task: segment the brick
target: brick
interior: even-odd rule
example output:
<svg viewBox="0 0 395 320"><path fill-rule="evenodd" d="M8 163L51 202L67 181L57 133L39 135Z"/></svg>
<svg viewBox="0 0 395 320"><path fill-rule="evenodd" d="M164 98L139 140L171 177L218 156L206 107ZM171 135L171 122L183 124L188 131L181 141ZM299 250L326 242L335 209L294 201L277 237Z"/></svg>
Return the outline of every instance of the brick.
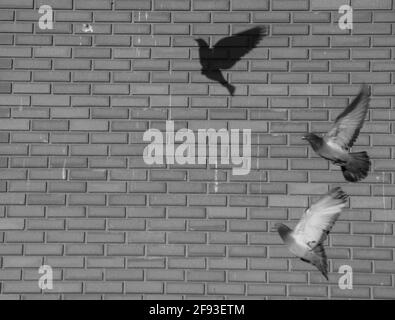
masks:
<svg viewBox="0 0 395 320"><path fill-rule="evenodd" d="M299 23L299 22L303 23L308 22L316 22L314 23L322 22L322 23L326 22L330 22L330 13L328 12L293 12L293 21Z"/></svg>
<svg viewBox="0 0 395 320"><path fill-rule="evenodd" d="M250 11L261 10L268 10L269 6L269 1L249 0L245 1L242 5L239 1L233 0L231 1L232 9L235 10L246 10Z"/></svg>
<svg viewBox="0 0 395 320"><path fill-rule="evenodd" d="M0 14L0 19L3 21L12 21L14 18L14 12L11 10L2 10Z"/></svg>
<svg viewBox="0 0 395 320"><path fill-rule="evenodd" d="M113 269L109 269L107 270L106 271L106 280L123 280L130 281L139 280L143 280L143 274L142 270L131 270Z"/></svg>
<svg viewBox="0 0 395 320"><path fill-rule="evenodd" d="M82 280L102 280L103 276L102 271L93 269L89 270L79 269L70 269L65 272L65 280L77 280L75 281Z"/></svg>
<svg viewBox="0 0 395 320"><path fill-rule="evenodd" d="M273 10L308 10L309 6L309 1L301 0L293 1L285 0L281 0L273 3L272 11Z"/></svg>
<svg viewBox="0 0 395 320"><path fill-rule="evenodd" d="M184 208L186 209L181 208L173 207L175 208L170 208L168 209L168 213L169 217L180 218L185 217L204 218L205 216L205 210L201 208ZM161 215L163 215L162 212Z"/></svg>
<svg viewBox="0 0 395 320"><path fill-rule="evenodd" d="M290 286L289 291L292 296L312 297L326 297L328 293L327 288L323 287L318 287L298 286Z"/></svg>
<svg viewBox="0 0 395 320"><path fill-rule="evenodd" d="M40 293L41 289L37 286L37 281L8 281L4 283L3 292L6 294L19 293Z"/></svg>
<svg viewBox="0 0 395 320"><path fill-rule="evenodd" d="M30 23L23 23L17 24L13 23L3 22L4 23L0 23L0 31L6 33L31 33L33 28L33 25Z"/></svg>
<svg viewBox="0 0 395 320"><path fill-rule="evenodd" d="M243 285L233 284L208 284L208 289L207 287L208 294L231 294L229 295L236 294L243 295L245 290Z"/></svg>
<svg viewBox="0 0 395 320"><path fill-rule="evenodd" d="M331 36L332 46L339 47L365 47L369 46L370 41L369 37L359 36Z"/></svg>
<svg viewBox="0 0 395 320"><path fill-rule="evenodd" d="M327 2L323 0L312 0L311 6L312 10L338 10L338 8L342 5L346 4L350 4L350 0L344 0L346 1L340 0L335 0L330 3Z"/></svg>
<svg viewBox="0 0 395 320"><path fill-rule="evenodd" d="M393 299L393 298L395 295L395 290L394 290L391 288L374 288L373 290L373 294L374 298L381 299Z"/></svg>
<svg viewBox="0 0 395 320"><path fill-rule="evenodd" d="M355 23L354 26L353 30L354 34L390 34L391 30L390 25L386 25L374 24L367 25L362 23Z"/></svg>
<svg viewBox="0 0 395 320"><path fill-rule="evenodd" d="M307 53L306 49L301 49L297 48L293 49L290 49L285 52L284 50L276 48L272 49L271 48L271 53L272 59L303 59L307 58Z"/></svg>
<svg viewBox="0 0 395 320"><path fill-rule="evenodd" d="M18 93L34 93L49 94L50 92L50 85L48 84L20 84L18 83L13 85L13 92ZM1 88L0 86L0 90L2 90ZM8 89L7 92L9 91Z"/></svg>
<svg viewBox="0 0 395 320"><path fill-rule="evenodd" d="M10 69L12 64L12 60L10 59L0 59L0 68L3 69Z"/></svg>
<svg viewBox="0 0 395 320"><path fill-rule="evenodd" d="M154 9L157 10L189 10L190 8L190 2L186 0L155 0L154 3Z"/></svg>
<svg viewBox="0 0 395 320"><path fill-rule="evenodd" d="M190 29L189 25L185 24L169 25L160 24L156 24L153 29L153 33L156 35L173 35L171 34L178 35L184 35L189 34L190 30Z"/></svg>
<svg viewBox="0 0 395 320"><path fill-rule="evenodd" d="M102 22L116 22L120 21L125 22L131 22L131 15L130 13L122 12L110 12L106 11L100 12L102 11L96 11L98 12L94 12L94 17L95 21ZM83 12L79 14L84 14L84 12ZM86 19L83 20L86 21Z"/></svg>
<svg viewBox="0 0 395 320"><path fill-rule="evenodd" d="M283 35L287 34L296 35L301 35L308 34L308 26L306 25L291 25L287 24L285 25L277 25L272 28L272 31L273 35Z"/></svg>
<svg viewBox="0 0 395 320"><path fill-rule="evenodd" d="M44 232L34 231L15 231L15 230L11 232L6 232L5 237L7 241L8 242L13 243L13 242L17 243L30 242L32 243L37 242L43 242L44 238ZM21 261L25 261L27 264L32 263L32 259L31 259L27 257L15 257ZM35 264L39 264L38 260L34 258Z"/></svg>
<svg viewBox="0 0 395 320"><path fill-rule="evenodd" d="M127 0L120 0L115 3L115 9L118 10L149 10L151 7L150 3L152 2L149 0L138 0L131 2Z"/></svg>
<svg viewBox="0 0 395 320"><path fill-rule="evenodd" d="M152 281L148 282L138 281L134 281L132 282L126 282L126 286L125 289L127 293L163 293L164 288L163 287L163 283L159 282Z"/></svg>
<svg viewBox="0 0 395 320"><path fill-rule="evenodd" d="M0 229L3 230L19 230L23 229L25 224L23 219L2 219L0 222Z"/></svg>
<svg viewBox="0 0 395 320"><path fill-rule="evenodd" d="M166 286L166 292L169 293L191 294L203 294L204 290L204 285L202 284L189 283L182 284L184 283L168 283Z"/></svg>
<svg viewBox="0 0 395 320"><path fill-rule="evenodd" d="M391 2L393 1L387 0L382 1L374 0L376 1L356 0L352 0L351 3L352 7L356 9L382 9L391 9Z"/></svg>
<svg viewBox="0 0 395 320"><path fill-rule="evenodd" d="M286 286L284 285L277 285L269 284L271 285L255 284L248 284L247 287L247 293L251 295L268 296L284 296L286 292Z"/></svg>
<svg viewBox="0 0 395 320"><path fill-rule="evenodd" d="M0 36L0 43L3 44L12 44L13 42L13 36L11 35L4 35Z"/></svg>
<svg viewBox="0 0 395 320"><path fill-rule="evenodd" d="M76 1L75 2L75 9L87 9L92 10L90 9L97 10L102 10L111 9L111 2L108 0L92 0L84 1L78 0Z"/></svg>
<svg viewBox="0 0 395 320"><path fill-rule="evenodd" d="M130 25L120 24L116 24L114 27L114 33L119 34L126 34L130 35L130 34L134 35L141 34L149 34L151 29L150 30L150 25L146 24ZM136 37L136 41L137 45L143 45L142 38L143 37ZM107 36L108 40L112 38ZM129 40L130 42L130 37L127 37ZM123 38L127 38L124 35ZM96 37L97 41L98 37ZM120 36L117 37L120 38Z"/></svg>
<svg viewBox="0 0 395 320"><path fill-rule="evenodd" d="M32 49L30 48L9 48L5 47L0 50L0 57L31 57L32 51Z"/></svg>
<svg viewBox="0 0 395 320"><path fill-rule="evenodd" d="M354 254L354 258L357 259L368 260L372 259L379 260L391 260L392 258L392 252L388 250L384 249L355 249L353 250Z"/></svg>
<svg viewBox="0 0 395 320"><path fill-rule="evenodd" d="M14 9L29 8L29 9L33 8L33 0L21 0L17 1L5 0L0 4L0 8L10 8Z"/></svg>
<svg viewBox="0 0 395 320"><path fill-rule="evenodd" d="M46 48L33 48L33 53L34 57L39 58L45 58L49 57L56 58L66 58L71 56L71 49L69 48L50 48L44 47Z"/></svg>

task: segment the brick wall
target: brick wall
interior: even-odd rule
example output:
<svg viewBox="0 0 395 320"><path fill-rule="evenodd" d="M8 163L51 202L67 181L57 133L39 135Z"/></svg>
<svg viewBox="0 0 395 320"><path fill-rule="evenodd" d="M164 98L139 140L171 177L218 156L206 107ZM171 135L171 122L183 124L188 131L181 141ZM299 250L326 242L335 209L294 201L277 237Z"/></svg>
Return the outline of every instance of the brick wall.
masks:
<svg viewBox="0 0 395 320"><path fill-rule="evenodd" d="M58 0L0 0L0 298L7 298L176 298L395 298L394 225L394 147L395 9L393 0ZM166 119L175 121L176 128L213 128L252 127L252 171L246 176L233 176L229 166L181 165L145 165L142 156L144 147L143 134L148 128L164 129ZM337 167L317 157L300 137L308 130L322 132L357 92L364 81L372 87L371 108L355 149L367 150L372 158L372 171L367 179L357 184L346 183ZM271 228L275 222L295 223L309 203L335 185L341 186L352 197L326 244L330 267L330 282L326 281L314 268L292 257ZM237 89L234 97L230 97L225 88L201 76L195 37L213 41L256 25L268 25L271 33L249 54L226 73ZM54 289L43 292L38 286L38 267L49 264L54 270ZM53 30L40 30L38 8L44 4L53 6L55 19ZM338 7L349 3L354 10L354 30L340 30ZM338 287L339 267L350 264L354 272L354 289L342 290ZM82 31L84 23L92 25L93 33Z"/></svg>

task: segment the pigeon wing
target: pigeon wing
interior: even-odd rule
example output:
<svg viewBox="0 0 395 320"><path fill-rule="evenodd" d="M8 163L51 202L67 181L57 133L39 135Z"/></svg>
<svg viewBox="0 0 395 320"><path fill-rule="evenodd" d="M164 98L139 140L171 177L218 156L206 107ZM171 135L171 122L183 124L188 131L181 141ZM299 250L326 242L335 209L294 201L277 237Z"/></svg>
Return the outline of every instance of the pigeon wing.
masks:
<svg viewBox="0 0 395 320"><path fill-rule="evenodd" d="M352 147L359 134L360 130L362 126L367 113L368 108L370 99L369 94L369 89L367 85L363 85L361 90L358 95L344 111L336 118L335 123L329 132L326 134L327 138L343 148L344 149L348 149Z"/></svg>
<svg viewBox="0 0 395 320"><path fill-rule="evenodd" d="M266 27L260 27L255 27L228 37L222 39L215 44L214 49L213 57L214 59L226 50L229 52L228 59L221 59L216 62L216 66L220 69L228 69L235 65L240 59L258 45L259 41L265 36L267 32ZM218 54L215 54L217 50Z"/></svg>
<svg viewBox="0 0 395 320"><path fill-rule="evenodd" d="M199 44L199 54L200 62L204 70L205 69L209 69L209 64L211 52L211 50L206 43L202 40L201 41Z"/></svg>
<svg viewBox="0 0 395 320"><path fill-rule="evenodd" d="M328 194L324 196L309 208L305 212L300 221L297 225L294 231L294 238L305 243L313 249L324 241L338 218L342 209L345 205L348 196L339 188L333 188Z"/></svg>

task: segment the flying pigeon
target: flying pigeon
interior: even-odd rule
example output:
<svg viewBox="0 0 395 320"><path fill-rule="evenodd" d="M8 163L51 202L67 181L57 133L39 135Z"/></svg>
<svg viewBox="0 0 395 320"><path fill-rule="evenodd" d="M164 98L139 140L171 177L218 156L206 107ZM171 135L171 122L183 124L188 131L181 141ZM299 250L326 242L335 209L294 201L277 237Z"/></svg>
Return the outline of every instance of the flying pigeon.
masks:
<svg viewBox="0 0 395 320"><path fill-rule="evenodd" d="M284 224L279 223L274 226L290 252L291 252L302 260L315 266L328 281L328 270L327 259L323 244L332 228L339 216L342 209L345 206L348 196L338 187L331 190L309 208L305 210L304 214L297 225L294 231Z"/></svg>
<svg viewBox="0 0 395 320"><path fill-rule="evenodd" d="M215 44L214 48L210 48L207 42L200 38L196 40L199 46L199 52L201 67L202 65L201 73L210 79L218 82L228 89L229 93L233 95L236 88L228 82L224 77L221 70L229 69L235 65L241 58L252 50L266 34L266 27L255 27L236 34L232 36L221 39Z"/></svg>
<svg viewBox="0 0 395 320"><path fill-rule="evenodd" d="M316 153L322 157L341 167L343 175L347 181L354 182L360 181L366 177L370 168L371 163L367 151L353 153L349 152L359 134L368 110L370 98L369 90L367 86L363 85L358 95L346 109L337 117L333 126L330 131L321 137L313 133L309 133L302 138L308 141Z"/></svg>

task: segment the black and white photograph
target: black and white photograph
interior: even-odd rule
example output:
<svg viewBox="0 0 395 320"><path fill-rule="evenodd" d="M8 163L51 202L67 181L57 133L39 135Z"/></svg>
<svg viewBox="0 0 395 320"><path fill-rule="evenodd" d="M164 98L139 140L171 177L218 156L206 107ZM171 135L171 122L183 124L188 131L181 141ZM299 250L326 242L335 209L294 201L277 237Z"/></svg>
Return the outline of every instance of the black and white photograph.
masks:
<svg viewBox="0 0 395 320"><path fill-rule="evenodd" d="M395 26L395 0L0 0L0 300L128 300L142 319L192 319L225 318L246 319L252 300L395 300L395 113Z"/></svg>

